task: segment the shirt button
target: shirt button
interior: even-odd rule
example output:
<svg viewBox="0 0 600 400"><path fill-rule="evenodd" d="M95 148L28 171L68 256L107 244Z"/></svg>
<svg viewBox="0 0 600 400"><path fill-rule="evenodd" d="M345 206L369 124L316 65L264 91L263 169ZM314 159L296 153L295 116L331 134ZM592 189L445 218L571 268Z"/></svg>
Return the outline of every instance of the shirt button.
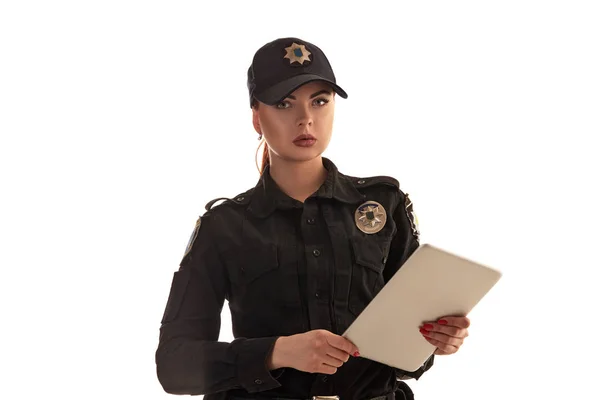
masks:
<svg viewBox="0 0 600 400"><path fill-rule="evenodd" d="M319 257L321 253L320 252L318 249L314 249L316 250L313 250L313 254L315 257Z"/></svg>
<svg viewBox="0 0 600 400"><path fill-rule="evenodd" d="M364 184L365 182L365 180L361 180L363 179L359 180L356 182L359 184Z"/></svg>
<svg viewBox="0 0 600 400"><path fill-rule="evenodd" d="M255 382L255 384L260 385L264 382L261 381L263 380L257 379L253 382Z"/></svg>
<svg viewBox="0 0 600 400"><path fill-rule="evenodd" d="M315 297L319 298L320 297L320 293L318 292L316 292L315 295Z"/></svg>
<svg viewBox="0 0 600 400"><path fill-rule="evenodd" d="M311 218L309 218L308 220L307 218L307 223L311 225L314 225L315 223L315 219Z"/></svg>
<svg viewBox="0 0 600 400"><path fill-rule="evenodd" d="M328 381L328 377L326 376L325 375L322 379L323 382L327 382Z"/></svg>
<svg viewBox="0 0 600 400"><path fill-rule="evenodd" d="M382 262L384 265L387 261L387 257L383 257Z"/></svg>

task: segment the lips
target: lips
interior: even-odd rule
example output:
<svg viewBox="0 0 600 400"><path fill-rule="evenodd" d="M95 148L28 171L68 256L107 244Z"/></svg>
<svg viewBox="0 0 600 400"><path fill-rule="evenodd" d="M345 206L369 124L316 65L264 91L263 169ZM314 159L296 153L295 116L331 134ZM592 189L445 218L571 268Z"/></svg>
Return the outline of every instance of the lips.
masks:
<svg viewBox="0 0 600 400"><path fill-rule="evenodd" d="M294 143L301 141L315 140L317 139L313 136L309 134L301 134L294 139Z"/></svg>

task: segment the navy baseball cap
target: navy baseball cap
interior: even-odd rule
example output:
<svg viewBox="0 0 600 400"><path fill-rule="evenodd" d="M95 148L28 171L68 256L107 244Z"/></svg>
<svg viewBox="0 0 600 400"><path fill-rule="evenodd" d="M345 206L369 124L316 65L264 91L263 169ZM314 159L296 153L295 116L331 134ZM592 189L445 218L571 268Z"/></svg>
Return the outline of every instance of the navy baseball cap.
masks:
<svg viewBox="0 0 600 400"><path fill-rule="evenodd" d="M251 65L248 70L248 78L247 83L251 106L254 98L268 105L276 105L303 84L314 81L323 81L329 84L335 92L343 98L348 98L347 94L336 82L336 78L329 62L322 50L313 44L297 38L290 37L277 39L264 45L255 54Z"/></svg>

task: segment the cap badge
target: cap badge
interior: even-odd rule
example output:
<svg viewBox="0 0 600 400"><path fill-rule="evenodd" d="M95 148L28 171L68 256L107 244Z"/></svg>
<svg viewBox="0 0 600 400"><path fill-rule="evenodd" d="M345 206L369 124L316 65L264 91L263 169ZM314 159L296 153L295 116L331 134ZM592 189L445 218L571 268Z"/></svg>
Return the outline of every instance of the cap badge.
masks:
<svg viewBox="0 0 600 400"><path fill-rule="evenodd" d="M310 62L311 61L309 57L312 53L308 51L304 45L300 45L294 42L290 47L286 47L285 49L287 53L284 57L290 60L290 65L297 61L301 66L306 61Z"/></svg>
<svg viewBox="0 0 600 400"><path fill-rule="evenodd" d="M387 218L386 211L382 205L373 201L368 201L359 206L355 212L355 222L358 229L367 234L373 234L382 230L385 225Z"/></svg>

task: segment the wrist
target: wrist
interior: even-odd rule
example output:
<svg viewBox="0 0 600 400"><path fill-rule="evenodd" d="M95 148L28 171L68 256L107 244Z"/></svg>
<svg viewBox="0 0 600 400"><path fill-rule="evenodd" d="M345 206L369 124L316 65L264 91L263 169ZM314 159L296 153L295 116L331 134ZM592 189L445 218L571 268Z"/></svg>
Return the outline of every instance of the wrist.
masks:
<svg viewBox="0 0 600 400"><path fill-rule="evenodd" d="M273 370L286 367L287 366L284 355L285 354L284 350L287 337L281 335L275 342L272 350L267 360L267 366L269 370Z"/></svg>

